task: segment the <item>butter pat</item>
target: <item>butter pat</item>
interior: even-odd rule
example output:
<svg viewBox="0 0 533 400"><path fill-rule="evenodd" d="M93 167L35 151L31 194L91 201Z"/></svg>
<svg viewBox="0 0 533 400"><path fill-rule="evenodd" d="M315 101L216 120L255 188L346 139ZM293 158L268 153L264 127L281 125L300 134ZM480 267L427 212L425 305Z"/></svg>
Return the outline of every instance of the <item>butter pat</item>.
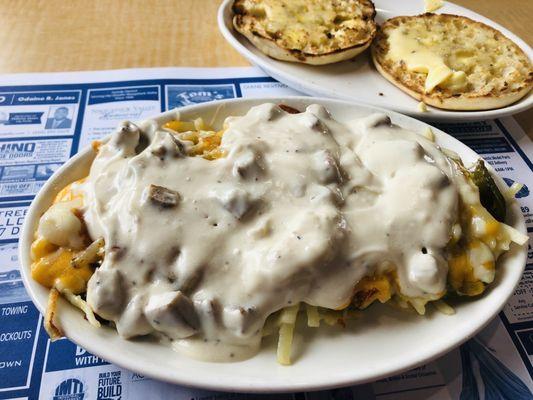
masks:
<svg viewBox="0 0 533 400"><path fill-rule="evenodd" d="M429 62L436 66L433 68L429 68L428 73L425 84L425 91L430 92L436 87L445 81L452 76L453 72L450 68L445 65L441 60L434 57L431 59L427 58Z"/></svg>
<svg viewBox="0 0 533 400"><path fill-rule="evenodd" d="M403 61L409 71L427 74L424 89L427 94L432 91L438 86L449 89L454 91L458 91L465 88L467 83L466 74L462 71L455 71L446 65L444 57L438 53L445 53L440 51L438 40L432 36L430 31L422 31L419 29L396 29L389 34L390 56L393 61Z"/></svg>
<svg viewBox="0 0 533 400"><path fill-rule="evenodd" d="M443 81L440 85L441 86L451 90L452 91L459 91L465 89L467 85L467 77L465 71L455 71L450 75L449 75L447 79Z"/></svg>
<svg viewBox="0 0 533 400"><path fill-rule="evenodd" d="M441 0L424 0L425 12L433 12L439 9L443 6L444 2Z"/></svg>

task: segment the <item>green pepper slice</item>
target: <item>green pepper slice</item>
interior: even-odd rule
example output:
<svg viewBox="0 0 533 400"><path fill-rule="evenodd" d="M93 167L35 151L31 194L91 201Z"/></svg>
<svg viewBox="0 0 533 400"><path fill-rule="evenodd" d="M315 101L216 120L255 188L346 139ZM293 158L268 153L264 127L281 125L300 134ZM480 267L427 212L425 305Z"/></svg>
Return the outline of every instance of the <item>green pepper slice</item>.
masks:
<svg viewBox="0 0 533 400"><path fill-rule="evenodd" d="M479 190L481 204L485 207L494 218L500 222L504 222L506 215L506 201L495 182L493 178L487 169L482 159L479 159L475 166L474 170L470 174L472 180Z"/></svg>

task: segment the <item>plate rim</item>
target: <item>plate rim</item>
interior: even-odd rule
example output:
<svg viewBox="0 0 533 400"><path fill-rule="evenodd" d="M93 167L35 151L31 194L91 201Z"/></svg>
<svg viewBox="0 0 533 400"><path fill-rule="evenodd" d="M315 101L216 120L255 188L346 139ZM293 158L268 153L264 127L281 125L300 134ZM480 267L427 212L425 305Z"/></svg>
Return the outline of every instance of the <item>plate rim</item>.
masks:
<svg viewBox="0 0 533 400"><path fill-rule="evenodd" d="M428 351L399 366L382 370L378 373L372 373L360 379L349 375L337 378L331 377L319 380L314 379L306 383L285 382L274 385L267 381L258 382L253 379L239 384L237 380L220 382L215 378L204 378L196 376L176 376L166 371L152 371L128 364L128 357L123 358L117 354L104 353L96 347L107 333L107 328L98 341L82 335L72 336L68 325L63 324L63 330L67 338L97 356L126 369L136 371L155 379L185 386L222 391L258 393L273 393L299 391L313 391L370 382L407 370L435 359L449 352L482 330L500 311L507 303L522 275L527 255L526 248L517 248L515 257L519 259L521 269L514 272L514 276L506 274L510 287L504 296L500 295L498 306L486 314L467 332L450 340L435 351ZM46 201L46 196L51 197L49 192L61 190L56 183L67 171L81 162L86 162L91 156L90 146L87 146L70 159L48 179L32 202L26 216L19 240L19 257L20 269L24 285L33 303L43 315L47 301L42 302L42 295L37 292L49 292L31 278L29 253L35 225L39 217L39 209ZM261 98L242 98L230 99L193 105L156 114L153 118L163 119L184 112L201 112L205 108L219 107L233 103L249 103L256 104L270 101L307 104L318 103L318 104L331 103L325 107L330 108L332 104L359 108L368 113L383 112L395 119L406 120L415 126L426 127L430 124L396 112L364 104L333 99L302 96L278 96ZM475 152L449 134L431 126L437 138L444 135L467 151L479 157ZM522 213L516 210L517 205L515 201L511 208L517 220L515 226L519 225L521 231L525 233L525 223ZM78 319L84 320L81 314L70 305L64 314L76 313ZM109 332L114 338L118 337L115 330ZM484 301L489 296L485 296L477 301ZM127 341L135 346L139 342ZM225 367L232 364L219 364ZM62 306L67 303L62 300ZM411 126L407 129L416 129Z"/></svg>
<svg viewBox="0 0 533 400"><path fill-rule="evenodd" d="M249 49L240 40L240 34L226 24L226 14L232 13L231 8L234 0L224 0L218 8L217 21L219 30L228 43L242 56L273 78L293 89L314 97L326 97L378 107L389 108L393 111L429 121L450 121L458 119L464 121L495 119L523 112L533 107L533 89L523 97L514 103L498 109L471 111L459 111L439 109L428 105L429 112L420 112L415 107L398 108L392 104L386 104L358 99L347 96L332 93L326 88L322 88L318 84L308 83L296 76L291 76L277 67L276 63L284 61L274 60L262 53L252 44L247 42L248 46L255 48L256 52ZM492 20L465 7L460 6L447 0L444 5L450 5L458 10L459 15L464 15L494 28L516 43L533 63L533 50L526 42L509 30ZM397 90L406 95L406 93L389 82L392 89ZM241 39L246 41L246 37ZM380 75L383 80L386 79Z"/></svg>

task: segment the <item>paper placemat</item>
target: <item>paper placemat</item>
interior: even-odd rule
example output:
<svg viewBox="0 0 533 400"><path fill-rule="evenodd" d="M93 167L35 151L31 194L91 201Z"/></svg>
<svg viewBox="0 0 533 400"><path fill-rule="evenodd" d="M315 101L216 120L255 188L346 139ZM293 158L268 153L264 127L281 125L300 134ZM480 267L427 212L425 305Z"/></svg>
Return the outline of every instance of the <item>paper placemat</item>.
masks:
<svg viewBox="0 0 533 400"><path fill-rule="evenodd" d="M108 134L124 119L139 120L168 109L203 102L236 97L254 97L301 94L265 75L257 68L171 68L62 73L4 75L0 77L0 399L15 398L66 400L103 399L292 399L296 400L355 399L359 400L418 399L533 399L533 252L530 248L526 270L520 284L505 309L476 337L434 362L370 384L320 392L269 395L217 393L177 386L152 380L110 364L65 339L51 343L42 326L42 318L28 297L21 280L17 252L18 238L25 215L34 196L54 171L85 145ZM483 156L510 185L515 181L526 184L517 196L526 220L529 233L533 231L533 203L529 188L533 188L532 162L533 145L512 117L502 119L462 123L440 123L436 126L454 136ZM67 115L60 121L53 118L56 113Z"/></svg>

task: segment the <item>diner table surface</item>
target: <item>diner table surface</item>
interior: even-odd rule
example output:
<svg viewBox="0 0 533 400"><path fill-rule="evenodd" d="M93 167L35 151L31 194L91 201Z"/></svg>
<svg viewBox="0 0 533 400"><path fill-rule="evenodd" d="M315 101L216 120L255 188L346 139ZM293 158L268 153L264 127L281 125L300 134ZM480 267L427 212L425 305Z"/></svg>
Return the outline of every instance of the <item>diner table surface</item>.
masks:
<svg viewBox="0 0 533 400"><path fill-rule="evenodd" d="M240 55L224 40L217 27L216 14L221 0L123 0L0 0L0 74L9 73L102 70L123 68L179 66L194 67L222 67L251 65ZM466 7L495 21L519 36L530 46L533 41L533 0L453 0L456 4ZM514 116L529 137L533 139L533 108ZM418 1L422 5L422 0L395 0L400 1Z"/></svg>

